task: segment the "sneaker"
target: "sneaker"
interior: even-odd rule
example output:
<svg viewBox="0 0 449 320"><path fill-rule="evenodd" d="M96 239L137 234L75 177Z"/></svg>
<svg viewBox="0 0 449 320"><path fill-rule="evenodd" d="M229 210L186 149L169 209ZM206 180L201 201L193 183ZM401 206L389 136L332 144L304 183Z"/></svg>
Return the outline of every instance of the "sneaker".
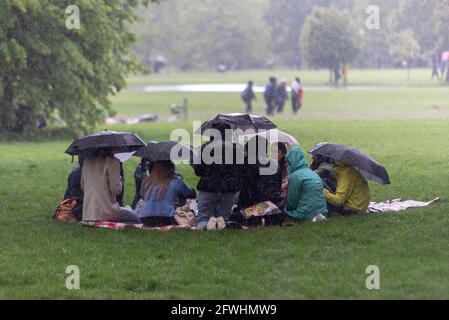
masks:
<svg viewBox="0 0 449 320"><path fill-rule="evenodd" d="M319 222L326 221L327 219L326 217L321 214L319 214L311 221L315 222Z"/></svg>
<svg viewBox="0 0 449 320"><path fill-rule="evenodd" d="M211 217L207 225L207 230L209 231L216 230L217 228L217 219L215 217Z"/></svg>
<svg viewBox="0 0 449 320"><path fill-rule="evenodd" d="M223 217L220 217L216 219L217 224L217 228L218 230L222 230L226 228L226 223Z"/></svg>

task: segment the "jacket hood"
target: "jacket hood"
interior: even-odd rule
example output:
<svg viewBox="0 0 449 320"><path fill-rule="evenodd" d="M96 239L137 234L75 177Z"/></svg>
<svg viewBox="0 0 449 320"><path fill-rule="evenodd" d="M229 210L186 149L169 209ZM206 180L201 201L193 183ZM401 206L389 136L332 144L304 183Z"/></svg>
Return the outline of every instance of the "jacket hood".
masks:
<svg viewBox="0 0 449 320"><path fill-rule="evenodd" d="M286 157L290 164L289 168L288 169L290 175L300 169L309 167L308 166L308 162L307 161L304 153L300 147L295 147L288 153Z"/></svg>

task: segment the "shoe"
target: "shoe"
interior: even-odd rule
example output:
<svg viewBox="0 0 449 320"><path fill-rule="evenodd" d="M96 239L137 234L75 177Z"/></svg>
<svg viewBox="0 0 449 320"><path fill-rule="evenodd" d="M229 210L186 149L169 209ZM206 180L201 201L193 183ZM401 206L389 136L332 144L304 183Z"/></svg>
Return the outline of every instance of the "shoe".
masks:
<svg viewBox="0 0 449 320"><path fill-rule="evenodd" d="M226 228L226 223L223 217L220 217L216 219L217 227L218 230L222 230Z"/></svg>
<svg viewBox="0 0 449 320"><path fill-rule="evenodd" d="M217 230L217 219L215 217L211 217L207 225L207 230L210 231Z"/></svg>
<svg viewBox="0 0 449 320"><path fill-rule="evenodd" d="M321 214L319 214L311 221L314 222L319 222L326 221L327 219L326 217Z"/></svg>
<svg viewBox="0 0 449 320"><path fill-rule="evenodd" d="M226 225L227 230L228 229L239 230L243 229L243 226L237 222L232 221L230 222Z"/></svg>

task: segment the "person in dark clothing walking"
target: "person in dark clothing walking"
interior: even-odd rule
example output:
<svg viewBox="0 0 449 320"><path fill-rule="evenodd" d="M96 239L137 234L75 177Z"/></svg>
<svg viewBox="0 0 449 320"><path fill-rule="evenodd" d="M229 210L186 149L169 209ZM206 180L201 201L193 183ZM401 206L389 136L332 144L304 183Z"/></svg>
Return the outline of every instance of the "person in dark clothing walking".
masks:
<svg viewBox="0 0 449 320"><path fill-rule="evenodd" d="M285 105L287 100L289 100L289 96L287 90L287 86L286 81L282 81L278 87L277 90L276 98L276 102L277 112L279 113L283 113Z"/></svg>
<svg viewBox="0 0 449 320"><path fill-rule="evenodd" d="M440 80L440 76L438 68L439 66L438 55L436 54L435 53L432 57L432 74L431 79L433 82L433 80L436 76L437 80Z"/></svg>
<svg viewBox="0 0 449 320"><path fill-rule="evenodd" d="M264 93L264 96L266 104L266 111L268 115L273 115L274 113L276 101L277 89L277 79L274 77L270 77L270 82L267 86Z"/></svg>
<svg viewBox="0 0 449 320"><path fill-rule="evenodd" d="M252 106L252 102L253 100L257 101L257 99L253 89L254 84L253 81L249 81L248 84L248 85L243 92L242 91L241 97L246 106L246 108L245 112L248 113L252 113L253 109Z"/></svg>

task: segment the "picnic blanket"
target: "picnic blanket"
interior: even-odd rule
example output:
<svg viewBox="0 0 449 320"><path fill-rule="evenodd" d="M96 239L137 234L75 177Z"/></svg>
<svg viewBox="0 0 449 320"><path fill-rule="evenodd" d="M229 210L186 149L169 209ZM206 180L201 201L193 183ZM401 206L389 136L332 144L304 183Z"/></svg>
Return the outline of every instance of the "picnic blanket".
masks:
<svg viewBox="0 0 449 320"><path fill-rule="evenodd" d="M182 230L187 230L196 231L196 228L192 227L182 226L176 225L160 227L146 227L145 228L143 224L131 224L112 222L102 221L104 222L98 222L91 226L98 228L102 228L116 230L122 230L126 228L135 228L144 230L149 231L161 231Z"/></svg>
<svg viewBox="0 0 449 320"><path fill-rule="evenodd" d="M425 202L412 200L402 201L402 199L387 200L387 201L377 203L372 201L369 206L369 213L393 212L397 212L404 211L410 208L416 208L429 206L439 200L441 198L436 198L429 202Z"/></svg>

